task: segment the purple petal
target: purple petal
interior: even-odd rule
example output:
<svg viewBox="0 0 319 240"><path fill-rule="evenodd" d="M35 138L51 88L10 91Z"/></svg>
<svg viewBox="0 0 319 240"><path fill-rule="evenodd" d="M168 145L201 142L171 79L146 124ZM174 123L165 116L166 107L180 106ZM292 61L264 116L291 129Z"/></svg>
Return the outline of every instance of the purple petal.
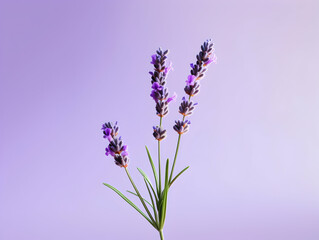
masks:
<svg viewBox="0 0 319 240"><path fill-rule="evenodd" d="M173 70L172 66L172 62L170 62L170 65L166 67L164 71L165 75L167 75L171 69L172 70Z"/></svg>
<svg viewBox="0 0 319 240"><path fill-rule="evenodd" d="M209 58L205 63L204 61L204 66L206 66L213 62L213 63L217 63L217 57L215 53L212 53L214 54L210 57L212 58Z"/></svg>
<svg viewBox="0 0 319 240"><path fill-rule="evenodd" d="M156 64L157 56L156 54L155 54L151 56L152 59L151 64L154 64L152 65Z"/></svg>
<svg viewBox="0 0 319 240"><path fill-rule="evenodd" d="M174 91L174 94L170 97L167 99L167 103L172 102L170 101L175 101L177 97L176 93Z"/></svg>
<svg viewBox="0 0 319 240"><path fill-rule="evenodd" d="M153 90L150 95L154 100L155 101L157 102L158 100L156 97L156 92L157 91Z"/></svg>
<svg viewBox="0 0 319 240"><path fill-rule="evenodd" d="M197 76L192 75L189 75L187 80L186 81L186 82L188 86L192 85L196 77Z"/></svg>
<svg viewBox="0 0 319 240"><path fill-rule="evenodd" d="M149 74L153 76L154 73L150 71Z"/></svg>
<svg viewBox="0 0 319 240"><path fill-rule="evenodd" d="M128 152L126 151L124 151L122 152L121 153L122 156L127 156L128 154Z"/></svg>
<svg viewBox="0 0 319 240"><path fill-rule="evenodd" d="M191 68L194 68L194 64L192 62L190 65Z"/></svg>
<svg viewBox="0 0 319 240"><path fill-rule="evenodd" d="M157 90L162 90L163 88L158 82L154 82L152 85L152 89Z"/></svg>
<svg viewBox="0 0 319 240"><path fill-rule="evenodd" d="M110 149L109 151L108 147L104 150L106 151L105 154L107 157L110 153Z"/></svg>
<svg viewBox="0 0 319 240"><path fill-rule="evenodd" d="M127 145L124 145L121 150L124 151L126 151L128 147Z"/></svg>
<svg viewBox="0 0 319 240"><path fill-rule="evenodd" d="M186 99L184 95L182 99L184 101L186 101Z"/></svg>
<svg viewBox="0 0 319 240"><path fill-rule="evenodd" d="M199 104L197 103L192 104L195 106Z"/></svg>

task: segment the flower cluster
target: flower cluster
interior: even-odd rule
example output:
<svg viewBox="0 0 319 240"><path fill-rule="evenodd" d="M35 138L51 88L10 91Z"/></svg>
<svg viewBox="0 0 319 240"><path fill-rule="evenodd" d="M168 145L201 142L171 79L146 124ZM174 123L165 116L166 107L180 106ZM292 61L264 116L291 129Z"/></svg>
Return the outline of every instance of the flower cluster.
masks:
<svg viewBox="0 0 319 240"><path fill-rule="evenodd" d="M182 102L179 108L179 114L180 112L183 116L187 116L191 115L193 110L194 110L194 106L195 106L199 103L194 103L191 101L185 99L187 98L183 97L182 100Z"/></svg>
<svg viewBox="0 0 319 240"><path fill-rule="evenodd" d="M172 64L167 65L166 62L168 51L169 50L167 50L163 52L160 48L155 54L151 56L152 60L151 63L154 67L154 71L149 72L151 75L152 90L150 96L152 97L156 104L155 108L156 110L156 114L160 117L164 117L168 112L168 104L172 101L176 99L176 94L170 97L168 97L169 94L167 89L165 86L166 82L166 78L168 74L172 68Z"/></svg>
<svg viewBox="0 0 319 240"><path fill-rule="evenodd" d="M217 62L217 58L214 52L213 43L211 43L211 40L206 40L201 47L201 50L197 56L196 55L197 60L195 64L192 63L190 64L191 68L190 74L187 79L186 81L186 85L184 89L186 94L190 96L194 96L199 93L200 84L196 81L204 77L204 73L207 69L207 66L212 63L216 63Z"/></svg>
<svg viewBox="0 0 319 240"><path fill-rule="evenodd" d="M190 74L187 78L186 83L184 90L188 96L188 100L183 96L181 104L179 108L179 113L183 114L183 121L175 121L174 130L179 134L187 132L189 127L190 121L186 120L185 122L185 117L191 115L195 105L197 105L197 103L190 102L190 98L198 94L200 90L200 85L198 80L202 79L204 77L204 73L207 69L207 66L212 63L216 63L217 58L214 52L213 44L211 40L207 40L201 45L201 50L197 56L196 55L197 60L195 64L193 63L190 64L191 68Z"/></svg>
<svg viewBox="0 0 319 240"><path fill-rule="evenodd" d="M163 140L166 136L166 130L159 126L157 126L155 127L154 125L153 130L154 130L153 135L155 139L159 141Z"/></svg>
<svg viewBox="0 0 319 240"><path fill-rule="evenodd" d="M177 120L179 121L175 121L175 123L174 127L173 127L176 132L181 135L182 134L187 132L190 124L192 123L188 120L182 121Z"/></svg>
<svg viewBox="0 0 319 240"><path fill-rule="evenodd" d="M108 139L109 143L108 147L104 150L106 150L105 154L108 156L110 155L114 157L115 163L116 165L127 168L129 161L127 149L127 145L123 145L123 143L122 138L117 136L119 131L119 128L116 121L114 125L110 122L109 122L102 125L102 128L104 136L103 137Z"/></svg>

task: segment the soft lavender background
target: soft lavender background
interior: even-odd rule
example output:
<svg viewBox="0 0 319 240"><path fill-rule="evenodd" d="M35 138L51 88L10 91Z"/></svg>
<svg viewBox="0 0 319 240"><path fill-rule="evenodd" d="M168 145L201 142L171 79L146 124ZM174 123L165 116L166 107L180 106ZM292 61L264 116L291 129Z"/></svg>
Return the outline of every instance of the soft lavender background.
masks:
<svg viewBox="0 0 319 240"><path fill-rule="evenodd" d="M151 174L143 145L148 145L155 156L156 144L151 135L151 127L159 122L153 111L154 104L149 96L150 88L150 56L158 46L171 49L170 57L175 69L169 76L168 85L171 92L176 91L180 100L185 79L202 42L207 38L213 38L220 63L210 67L207 77L202 81L202 91L197 99L200 103L192 119L191 131L182 139L180 156L176 169L191 165L191 169L176 184L170 193L165 235L167 239L264 240L319 240L319 111L319 46L319 5L317 1L140 1L1 1L0 10L0 162L0 240L52 240L159 239L157 232L141 217L114 193L101 184L106 181L124 191L131 188L123 170L116 166L111 159L104 156L105 141L99 127L105 121L119 121L122 135L129 146L131 157L131 172L139 186L143 183L135 168L139 166ZM173 119L180 117L177 113L178 102L171 105L171 113L163 122L169 130L169 138L163 142L164 156L172 157L177 135L171 130Z"/></svg>

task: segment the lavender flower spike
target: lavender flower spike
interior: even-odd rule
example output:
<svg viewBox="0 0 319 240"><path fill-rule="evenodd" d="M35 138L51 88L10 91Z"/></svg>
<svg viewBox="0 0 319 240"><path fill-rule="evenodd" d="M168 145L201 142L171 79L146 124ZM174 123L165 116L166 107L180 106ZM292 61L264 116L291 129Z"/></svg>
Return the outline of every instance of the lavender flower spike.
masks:
<svg viewBox="0 0 319 240"><path fill-rule="evenodd" d="M157 126L155 127L154 125L153 130L154 130L153 135L155 139L159 141L163 140L166 136L166 130L161 127Z"/></svg>
<svg viewBox="0 0 319 240"><path fill-rule="evenodd" d="M196 81L202 79L204 76L204 72L206 72L207 68L208 65L212 63L216 63L217 59L217 58L214 52L213 44L210 39L204 42L205 43L201 46L201 50L199 53L196 57L197 60L195 64L193 63L190 64L191 69L190 73L191 73L188 77L185 88L184 89L185 93L190 96L194 96L198 94L199 92L200 86L198 82Z"/></svg>
<svg viewBox="0 0 319 240"><path fill-rule="evenodd" d="M155 110L156 108L156 114L161 118L168 114L168 104L172 101L176 99L176 94L175 94L171 97L167 98L169 94L167 89L165 86L166 82L166 78L169 72L172 68L172 63L166 66L166 62L168 51L169 50L163 51L160 49L151 57L152 59L151 64L155 65L154 66L154 72L149 72L151 76L152 90L150 95L156 103Z"/></svg>
<svg viewBox="0 0 319 240"><path fill-rule="evenodd" d="M127 145L123 144L122 138L117 136L118 134L119 128L117 125L117 121L113 126L113 124L109 122L104 124L103 123L102 129L104 134L104 138L107 138L109 141L108 147L105 150L106 157L110 155L114 158L116 165L127 168L129 161L127 149Z"/></svg>
<svg viewBox="0 0 319 240"><path fill-rule="evenodd" d="M175 101L177 97L177 95L174 91L174 94L170 97L167 99L167 103L172 102L170 101Z"/></svg>
<svg viewBox="0 0 319 240"><path fill-rule="evenodd" d="M187 116L191 115L193 110L194 110L194 106L198 104L192 102L185 99L187 98L183 97L182 102L179 108L179 114L180 112L183 116Z"/></svg>
<svg viewBox="0 0 319 240"><path fill-rule="evenodd" d="M177 120L179 121L175 121L175 124L173 128L177 133L181 135L182 134L187 132L189 128L189 124L190 124L192 123L188 120L182 121Z"/></svg>

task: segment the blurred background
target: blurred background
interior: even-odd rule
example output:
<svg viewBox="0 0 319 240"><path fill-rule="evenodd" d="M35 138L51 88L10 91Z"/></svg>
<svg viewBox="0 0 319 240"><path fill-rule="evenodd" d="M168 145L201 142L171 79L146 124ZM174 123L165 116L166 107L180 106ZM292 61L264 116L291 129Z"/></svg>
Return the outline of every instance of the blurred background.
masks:
<svg viewBox="0 0 319 240"><path fill-rule="evenodd" d="M169 194L168 210L165 231L165 239L240 240L315 240L319 239L319 61L319 2L315 0L215 1L98 1L14 0L0 2L0 240L52 240L159 239L158 233L133 209L102 183L106 182L113 185L123 192L132 189L123 169L114 164L113 159L104 155L107 141L102 138L101 125L107 121L119 121L121 137L129 147L131 174L144 193L144 182L135 167L140 167L150 176L151 172L144 146L148 145L152 155L156 156L156 142L152 136L152 126L158 124L159 118L155 115L154 102L150 96L150 57L158 47L170 50L169 58L173 63L174 70L169 75L167 85L171 93L176 92L179 99L170 105L170 112L163 122L169 137L162 142L163 158L173 158L177 135L172 128L174 120L182 118L177 111L182 97L185 81L202 43L210 37L214 41L219 64L210 66L205 78L201 82L201 92L195 99L199 104L191 118L192 124L189 132L183 136L176 170L192 166L173 186ZM133 195L132 200L139 202Z"/></svg>

